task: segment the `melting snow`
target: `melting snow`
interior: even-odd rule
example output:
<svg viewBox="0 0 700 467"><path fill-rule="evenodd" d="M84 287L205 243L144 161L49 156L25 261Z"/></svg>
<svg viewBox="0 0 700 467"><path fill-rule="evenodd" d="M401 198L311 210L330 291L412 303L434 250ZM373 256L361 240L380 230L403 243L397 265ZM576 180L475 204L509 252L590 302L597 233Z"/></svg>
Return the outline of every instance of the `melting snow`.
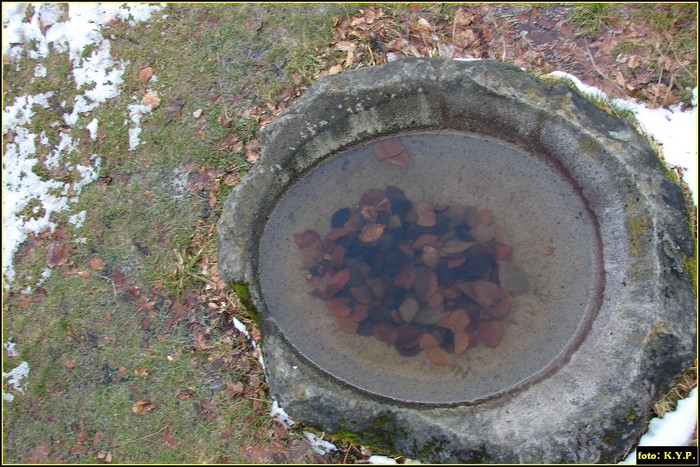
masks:
<svg viewBox="0 0 700 467"><path fill-rule="evenodd" d="M22 383L23 379L27 378L29 371L29 365L25 360L22 363L8 373L3 372L3 378L5 379L9 378L8 383L13 386L15 390L24 395L24 393L26 382ZM13 394L3 392L3 399L9 402L15 399Z"/></svg>

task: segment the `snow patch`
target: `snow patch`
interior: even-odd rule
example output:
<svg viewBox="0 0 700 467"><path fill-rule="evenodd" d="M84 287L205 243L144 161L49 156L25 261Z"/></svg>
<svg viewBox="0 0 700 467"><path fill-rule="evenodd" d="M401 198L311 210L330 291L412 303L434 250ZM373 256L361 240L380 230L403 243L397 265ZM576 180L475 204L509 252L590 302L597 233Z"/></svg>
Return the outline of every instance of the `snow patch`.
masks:
<svg viewBox="0 0 700 467"><path fill-rule="evenodd" d="M134 150L140 143L140 137L142 130L140 127L141 120L143 116L149 113L153 110L153 107L141 104L130 104L128 107L131 122L136 125L129 129L129 149Z"/></svg>
<svg viewBox="0 0 700 467"><path fill-rule="evenodd" d="M86 128L89 132L91 139L96 140L97 136L97 131L99 123L98 119L94 118L86 127Z"/></svg>
<svg viewBox="0 0 700 467"><path fill-rule="evenodd" d="M697 87L693 91L693 108L684 111L681 104L675 105L668 108L650 109L647 105L622 99L610 99L611 104L630 110L635 116L642 130L653 138L660 146L663 154L663 158L669 165L682 168L683 174L683 180L688 184L694 203L698 204L697 195L698 177L697 138L688 138L687 135L697 135L697 109L696 105ZM564 72L556 71L544 76L570 80L583 93L592 97L605 100L609 97L598 88L584 84L579 78Z"/></svg>
<svg viewBox="0 0 700 467"><path fill-rule="evenodd" d="M324 455L328 453L333 451L337 451L338 449L335 445L327 441L321 439L313 433L304 431L303 434L310 444L313 450L320 455Z"/></svg>
<svg viewBox="0 0 700 467"><path fill-rule="evenodd" d="M29 365L25 360L22 363L8 373L3 372L3 378L5 379L9 378L8 383L9 384L14 387L15 390L22 394L24 394L26 383L21 381L27 377L29 372ZM11 398L10 401L15 398L10 394ZM3 397L6 398L6 393L3 393Z"/></svg>
<svg viewBox="0 0 700 467"><path fill-rule="evenodd" d="M14 357L18 356L18 353L16 349L15 350L16 344L13 342L7 342L3 345L6 352L9 357Z"/></svg>
<svg viewBox="0 0 700 467"><path fill-rule="evenodd" d="M276 400L274 400L271 410L269 415L274 419L280 423L290 428L296 424L280 406Z"/></svg>
<svg viewBox="0 0 700 467"><path fill-rule="evenodd" d="M638 446L688 446L697 425L697 388L694 388L687 398L678 401L675 410L666 414L663 418L656 417L650 420L647 432L640 439ZM636 448L627 458L620 462L620 464L636 464Z"/></svg>
<svg viewBox="0 0 700 467"><path fill-rule="evenodd" d="M34 75L35 78L42 78L47 76L47 69L43 64L39 64L35 66Z"/></svg>
<svg viewBox="0 0 700 467"><path fill-rule="evenodd" d="M86 219L86 211L84 210L74 215L69 216L69 222L75 226L77 228L79 228L85 223Z"/></svg>

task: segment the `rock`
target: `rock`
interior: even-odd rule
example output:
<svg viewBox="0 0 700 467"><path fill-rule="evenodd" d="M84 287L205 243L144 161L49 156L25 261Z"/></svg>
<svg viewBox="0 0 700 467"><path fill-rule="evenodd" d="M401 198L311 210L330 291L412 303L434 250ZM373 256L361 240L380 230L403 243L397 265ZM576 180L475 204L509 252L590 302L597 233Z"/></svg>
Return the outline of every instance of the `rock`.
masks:
<svg viewBox="0 0 700 467"><path fill-rule="evenodd" d="M499 262L498 265L500 282L503 288L515 293L528 291L529 286L529 281L524 269L519 265L512 262Z"/></svg>

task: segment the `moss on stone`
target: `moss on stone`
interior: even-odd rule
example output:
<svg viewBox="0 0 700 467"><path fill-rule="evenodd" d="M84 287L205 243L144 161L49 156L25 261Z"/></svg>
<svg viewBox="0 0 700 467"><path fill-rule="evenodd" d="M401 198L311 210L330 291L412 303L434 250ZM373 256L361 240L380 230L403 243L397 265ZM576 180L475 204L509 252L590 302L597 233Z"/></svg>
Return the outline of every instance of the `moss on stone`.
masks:
<svg viewBox="0 0 700 467"><path fill-rule="evenodd" d="M642 239L649 229L649 220L645 217L637 217L628 212L628 226L630 238L629 239L630 251L633 256L638 256L642 247Z"/></svg>
<svg viewBox="0 0 700 467"><path fill-rule="evenodd" d="M256 308L251 298L250 292L247 284L240 282L234 282L230 284L232 289L236 294L240 301L249 313L251 317L254 321L256 325L259 325L259 316Z"/></svg>

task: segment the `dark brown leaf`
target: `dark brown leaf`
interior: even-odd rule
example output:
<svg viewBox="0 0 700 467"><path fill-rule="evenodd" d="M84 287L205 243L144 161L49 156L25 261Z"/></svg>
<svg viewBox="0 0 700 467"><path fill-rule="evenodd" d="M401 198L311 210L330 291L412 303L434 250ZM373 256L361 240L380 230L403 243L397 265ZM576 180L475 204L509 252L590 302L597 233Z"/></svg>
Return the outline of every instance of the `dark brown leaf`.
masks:
<svg viewBox="0 0 700 467"><path fill-rule="evenodd" d="M222 139L220 146L221 150L234 152L238 152L243 148L243 144L235 133L231 133Z"/></svg>
<svg viewBox="0 0 700 467"><path fill-rule="evenodd" d="M225 389L226 395L231 398L235 397L244 393L245 388L243 382L237 381L228 384Z"/></svg>
<svg viewBox="0 0 700 467"><path fill-rule="evenodd" d="M60 243L57 241L52 241L49 245L46 251L45 256L47 264L49 268L53 268L64 263L68 253L69 245Z"/></svg>
<svg viewBox="0 0 700 467"><path fill-rule="evenodd" d="M173 120L178 115L185 104L185 100L180 98L176 98L164 111L164 124L167 124Z"/></svg>

